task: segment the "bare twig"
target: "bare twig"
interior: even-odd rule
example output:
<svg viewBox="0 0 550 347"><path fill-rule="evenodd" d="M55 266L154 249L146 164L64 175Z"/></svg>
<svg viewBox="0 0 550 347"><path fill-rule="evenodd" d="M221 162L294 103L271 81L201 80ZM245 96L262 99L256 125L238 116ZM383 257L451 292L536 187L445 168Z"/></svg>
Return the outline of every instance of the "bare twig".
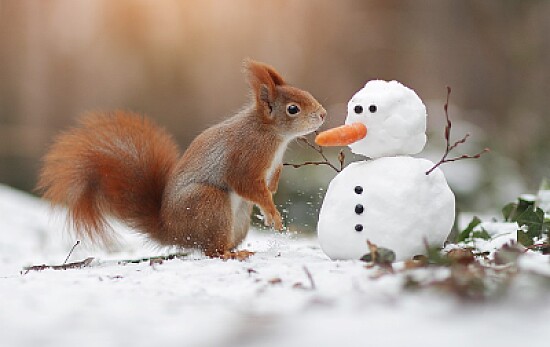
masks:
<svg viewBox="0 0 550 347"><path fill-rule="evenodd" d="M340 165L340 170L341 172L344 168L345 164L345 155L343 150L340 150L338 157L338 158Z"/></svg>
<svg viewBox="0 0 550 347"><path fill-rule="evenodd" d="M121 265L128 264L136 264L144 262L149 262L151 265L151 262L156 263L160 261L164 261L176 259L182 259L188 257L190 253L186 252L179 252L181 253L176 253L167 255L159 256L148 257L136 259L121 260L117 262L117 263Z"/></svg>
<svg viewBox="0 0 550 347"><path fill-rule="evenodd" d="M299 168L304 166L313 165L325 165L330 167L337 172L341 172L343 170L345 157L343 151L340 152L338 159L340 163L340 168L338 168L333 164L329 160L324 153L323 148L319 146L313 144L305 137L299 137L297 140L304 143L309 147L315 151L322 157L323 161L310 161L298 164L290 163L284 163L283 166L291 166L295 168ZM314 134L318 134L317 130Z"/></svg>
<svg viewBox="0 0 550 347"><path fill-rule="evenodd" d="M65 265L69 259L73 252L76 247L80 244L80 240L77 240L76 242L71 249L66 258L64 262L63 261L63 265Z"/></svg>
<svg viewBox="0 0 550 347"><path fill-rule="evenodd" d="M311 290L315 290L316 289L316 285L315 283L312 275L308 268L305 266L303 266L304 271L306 274L310 283L310 288Z"/></svg>
<svg viewBox="0 0 550 347"><path fill-rule="evenodd" d="M427 176L432 172L438 167L445 163L457 161L465 159L476 159L485 153L490 152L489 148L485 148L480 152L474 155L463 155L449 159L447 158L450 151L454 149L460 145L466 142L470 134L466 134L463 138L455 142L451 146L450 140L450 136L451 132L452 124L449 117L448 111L450 92L451 94L451 88L447 85L447 94L446 101L444 106L444 110L446 118L445 136L446 144L446 148L444 153L441 159L430 169L426 173Z"/></svg>
<svg viewBox="0 0 550 347"><path fill-rule="evenodd" d="M304 166L313 165L319 166L320 165L325 165L329 166L338 172L341 172L336 168L331 164L331 163L323 161L307 161L309 162L304 162L299 164L289 163L285 163L282 165L287 166L291 166L294 168L299 168Z"/></svg>
<svg viewBox="0 0 550 347"><path fill-rule="evenodd" d="M550 249L550 243L542 243L540 244L534 244L529 246L525 246L525 251L529 250L538 249L536 248L546 249Z"/></svg>
<svg viewBox="0 0 550 347"><path fill-rule="evenodd" d="M89 266L94 259L93 257L90 257L78 262L68 263L61 265L37 265L25 267L22 269L25 270L24 274L26 274L31 271L41 271L46 269L61 270L80 268Z"/></svg>

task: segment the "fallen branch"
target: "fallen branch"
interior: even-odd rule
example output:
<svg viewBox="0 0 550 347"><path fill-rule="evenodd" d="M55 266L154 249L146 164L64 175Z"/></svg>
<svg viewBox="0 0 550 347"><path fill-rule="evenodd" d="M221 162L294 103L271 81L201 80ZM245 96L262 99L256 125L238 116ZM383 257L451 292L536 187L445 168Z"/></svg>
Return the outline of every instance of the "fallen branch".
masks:
<svg viewBox="0 0 550 347"><path fill-rule="evenodd" d="M179 252L181 253L177 253L161 256L157 256L125 260L121 260L116 263L121 264L136 264L144 262L148 262L151 264L158 263L161 261L177 259L182 259L188 256L189 256L190 253L184 252Z"/></svg>
<svg viewBox="0 0 550 347"><path fill-rule="evenodd" d="M310 288L311 290L315 290L316 289L316 285L314 281L313 277L311 273L306 266L303 266L303 269L307 276L310 283Z"/></svg>
<svg viewBox="0 0 550 347"><path fill-rule="evenodd" d="M489 148L485 148L480 152L474 155L463 155L449 159L447 158L450 151L454 149L460 145L466 142L470 134L466 134L463 138L455 142L451 146L450 140L450 136L451 132L452 124L449 117L448 111L450 92L451 94L451 88L447 85L447 95L446 102L444 106L444 110L446 118L445 136L446 144L446 148L444 154L440 160L430 169L426 173L427 176L432 172L438 167L445 163L457 161L465 159L477 159L481 157L481 155L490 151Z"/></svg>
<svg viewBox="0 0 550 347"><path fill-rule="evenodd" d="M550 250L550 243L542 243L538 244L534 244L529 246L523 246L525 247L525 251L530 250L537 249L539 248L543 250Z"/></svg>
<svg viewBox="0 0 550 347"><path fill-rule="evenodd" d="M31 271L41 271L47 269L59 270L63 270L81 268L89 266L94 259L93 257L90 257L78 262L69 263L65 263L61 265L37 265L25 267L23 269L25 272L22 274L26 274Z"/></svg>

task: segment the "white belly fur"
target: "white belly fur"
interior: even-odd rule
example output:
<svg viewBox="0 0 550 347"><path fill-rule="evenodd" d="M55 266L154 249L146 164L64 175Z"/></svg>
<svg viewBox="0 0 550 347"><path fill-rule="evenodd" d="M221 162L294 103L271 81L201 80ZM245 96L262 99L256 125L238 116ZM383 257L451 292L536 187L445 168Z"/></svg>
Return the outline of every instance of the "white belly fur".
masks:
<svg viewBox="0 0 550 347"><path fill-rule="evenodd" d="M235 246L245 237L248 231L249 227L250 215L249 217L250 211L249 207L250 203L234 192L230 192L230 198L233 220L233 231L232 235Z"/></svg>
<svg viewBox="0 0 550 347"><path fill-rule="evenodd" d="M285 152L290 141L285 139L280 145L275 154L273 158L272 162L270 166L266 172L266 182L269 184L275 172L282 163L282 160Z"/></svg>
<svg viewBox="0 0 550 347"><path fill-rule="evenodd" d="M245 237L249 229L250 213L250 202L246 200L234 192L230 192L230 199L233 221L233 242L237 243ZM285 140L280 145L274 156L271 164L266 173L266 183L269 184L275 172L281 164L286 149L290 140Z"/></svg>

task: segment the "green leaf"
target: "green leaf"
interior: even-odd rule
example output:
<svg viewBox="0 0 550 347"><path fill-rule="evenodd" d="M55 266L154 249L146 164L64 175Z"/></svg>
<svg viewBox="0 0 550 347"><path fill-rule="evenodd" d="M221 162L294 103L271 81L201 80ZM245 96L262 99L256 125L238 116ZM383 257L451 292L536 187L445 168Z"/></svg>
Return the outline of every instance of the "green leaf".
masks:
<svg viewBox="0 0 550 347"><path fill-rule="evenodd" d="M529 237L528 233L523 231L521 229L517 231L517 241L522 245L528 247L533 245L534 243L533 238Z"/></svg>
<svg viewBox="0 0 550 347"><path fill-rule="evenodd" d="M506 222L511 222L514 217L517 208L517 204L515 203L509 203L502 208L502 214Z"/></svg>
<svg viewBox="0 0 550 347"><path fill-rule="evenodd" d="M489 233L484 229L483 228L479 231L475 231L472 233L470 238L475 239L480 239L487 240L491 239L491 237Z"/></svg>
<svg viewBox="0 0 550 347"><path fill-rule="evenodd" d="M550 225L546 219L545 221L545 215L543 210L539 208L535 208L534 206L525 211L517 218L517 222L520 227L525 226L523 230L519 229L517 234L518 238L518 242L526 246L530 246L534 244L534 239L539 238L545 233L550 233Z"/></svg>
<svg viewBox="0 0 550 347"><path fill-rule="evenodd" d="M528 200L520 197L518 200L517 216L521 215L524 212L535 205L535 200Z"/></svg>
<svg viewBox="0 0 550 347"><path fill-rule="evenodd" d="M457 242L461 242L467 240L465 239L471 238L471 234L473 233L475 227L481 224L481 220L476 216L474 216L472 220L464 230L458 235Z"/></svg>
<svg viewBox="0 0 550 347"><path fill-rule="evenodd" d="M535 206L535 201L531 200L527 200L523 198L518 198L518 203L510 203L504 206L502 210L502 214L506 222L517 222L518 217L523 214L527 210Z"/></svg>
<svg viewBox="0 0 550 347"><path fill-rule="evenodd" d="M524 213L531 208L531 210L534 206L534 201L524 200L526 199L519 198L518 201L518 205L512 220L513 222L517 222L519 217L520 216Z"/></svg>
<svg viewBox="0 0 550 347"><path fill-rule="evenodd" d="M527 227L527 231L523 231L531 238L541 237L546 230L545 219L544 211L542 209L533 207L526 210L517 218L517 222L520 227L525 226Z"/></svg>
<svg viewBox="0 0 550 347"><path fill-rule="evenodd" d="M443 266L448 266L451 264L451 260L448 258L447 254L442 254L441 249L440 247L433 246L429 246L426 252L426 255L428 264Z"/></svg>

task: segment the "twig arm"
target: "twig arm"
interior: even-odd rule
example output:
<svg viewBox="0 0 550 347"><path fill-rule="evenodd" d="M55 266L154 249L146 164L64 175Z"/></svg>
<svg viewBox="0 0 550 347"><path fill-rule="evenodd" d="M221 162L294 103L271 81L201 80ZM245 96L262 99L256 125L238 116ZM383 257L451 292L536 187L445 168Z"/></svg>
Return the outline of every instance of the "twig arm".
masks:
<svg viewBox="0 0 550 347"><path fill-rule="evenodd" d="M431 173L442 164L461 160L466 159L478 159L482 155L490 151L489 148L486 148L480 152L474 155L469 155L465 154L460 156L448 159L449 152L454 149L460 145L465 143L471 134L466 134L462 139L458 140L451 145L450 141L452 125L448 112L449 100L451 92L451 88L447 85L447 94L446 101L444 107L444 111L446 119L446 124L444 136L446 141L446 145L444 153L441 159L432 167L424 174L428 175Z"/></svg>
<svg viewBox="0 0 550 347"><path fill-rule="evenodd" d="M297 140L305 144L316 152L322 157L323 161L310 161L299 164L291 163L284 163L283 166L291 166L294 168L299 168L304 166L315 165L324 165L328 166L337 172L341 172L344 166L345 156L342 150L339 154L338 159L340 164L340 168L336 167L333 163L332 164L325 154L322 147L313 144L305 137L299 137ZM315 133L318 134L317 130Z"/></svg>

